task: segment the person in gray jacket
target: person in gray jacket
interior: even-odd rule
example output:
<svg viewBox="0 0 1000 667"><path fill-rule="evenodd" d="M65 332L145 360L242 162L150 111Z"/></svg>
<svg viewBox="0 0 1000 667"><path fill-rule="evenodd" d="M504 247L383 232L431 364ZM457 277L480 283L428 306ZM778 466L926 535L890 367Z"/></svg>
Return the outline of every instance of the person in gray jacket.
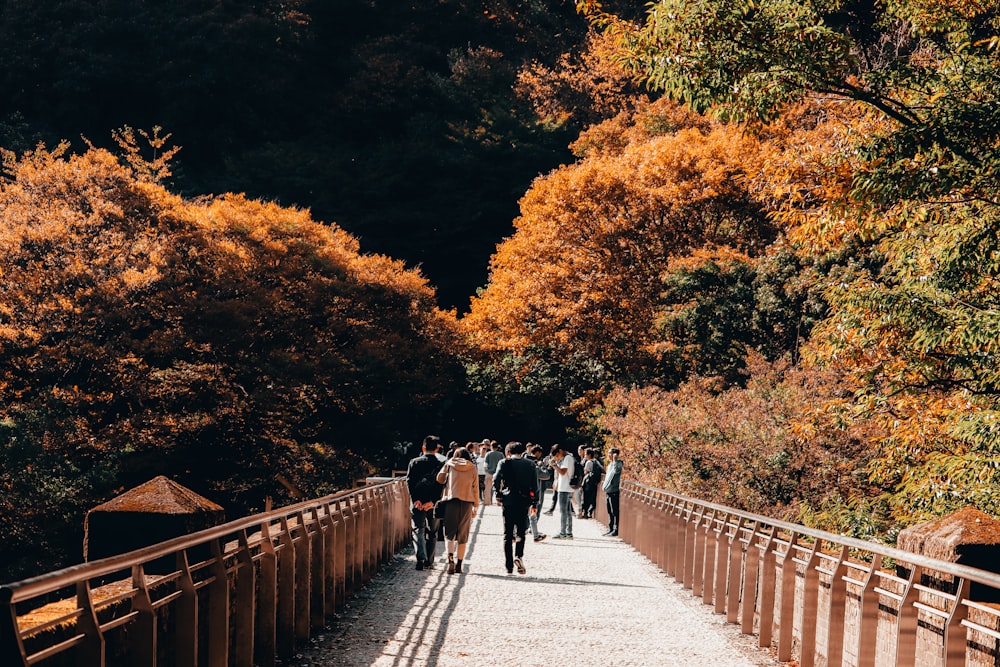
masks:
<svg viewBox="0 0 1000 667"><path fill-rule="evenodd" d="M604 536L618 536L620 511L620 484L623 468L623 463L619 458L620 451L616 448L611 448L609 452L610 461L607 466L605 478L602 485L606 498L606 503L609 519L609 528Z"/></svg>

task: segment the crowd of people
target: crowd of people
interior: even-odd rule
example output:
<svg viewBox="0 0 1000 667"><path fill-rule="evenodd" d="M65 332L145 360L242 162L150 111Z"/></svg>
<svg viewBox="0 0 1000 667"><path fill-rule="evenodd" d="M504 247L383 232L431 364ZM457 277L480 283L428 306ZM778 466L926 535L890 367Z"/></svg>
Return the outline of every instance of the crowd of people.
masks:
<svg viewBox="0 0 1000 667"><path fill-rule="evenodd" d="M607 464L602 463L600 450L580 446L575 456L560 444L552 445L547 454L541 445L511 441L502 448L498 442L488 439L463 445L453 441L446 449L438 436L429 435L422 441L422 453L408 462L407 481L411 502L412 535L417 570L434 568L437 543L444 540L448 574L461 573L473 520L480 507L496 503L502 506L504 562L507 573L525 574L524 554L528 533L536 543L548 538L539 529L539 514L552 515L559 506L559 531L552 539L573 540L573 518L590 519L594 517L599 489L604 491L608 516L608 529L603 536L618 536L620 484L623 466L618 449L609 448ZM546 492L552 490L550 509L543 510Z"/></svg>

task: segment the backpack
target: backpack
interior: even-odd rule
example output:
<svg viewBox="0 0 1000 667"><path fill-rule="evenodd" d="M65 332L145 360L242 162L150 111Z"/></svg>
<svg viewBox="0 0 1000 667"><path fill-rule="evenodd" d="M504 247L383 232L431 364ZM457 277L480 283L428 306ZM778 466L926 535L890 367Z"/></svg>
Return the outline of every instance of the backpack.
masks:
<svg viewBox="0 0 1000 667"><path fill-rule="evenodd" d="M605 470L602 464L596 459L592 459L592 469L590 475L584 475L583 484L587 489L595 490L599 484L602 476Z"/></svg>
<svg viewBox="0 0 1000 667"><path fill-rule="evenodd" d="M573 471L570 478L570 484L571 488L577 488L581 486L583 478L583 462L577 461L574 456L573 460L574 462ZM567 454L568 457L573 455Z"/></svg>

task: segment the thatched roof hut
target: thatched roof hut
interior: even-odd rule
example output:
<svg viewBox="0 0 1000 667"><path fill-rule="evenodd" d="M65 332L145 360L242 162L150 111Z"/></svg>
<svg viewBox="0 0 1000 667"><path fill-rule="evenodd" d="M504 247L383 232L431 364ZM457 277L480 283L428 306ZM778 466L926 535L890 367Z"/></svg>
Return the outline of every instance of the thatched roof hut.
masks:
<svg viewBox="0 0 1000 667"><path fill-rule="evenodd" d="M84 556L85 560L94 560L134 550L222 523L225 519L224 508L164 476L159 476L90 510L85 521Z"/></svg>
<svg viewBox="0 0 1000 667"><path fill-rule="evenodd" d="M901 531L897 541L898 548L930 557L989 571L1000 573L1000 520L971 507L967 507L954 513L927 523L915 525ZM984 601L997 601L1000 597L1000 592L973 584L972 598Z"/></svg>

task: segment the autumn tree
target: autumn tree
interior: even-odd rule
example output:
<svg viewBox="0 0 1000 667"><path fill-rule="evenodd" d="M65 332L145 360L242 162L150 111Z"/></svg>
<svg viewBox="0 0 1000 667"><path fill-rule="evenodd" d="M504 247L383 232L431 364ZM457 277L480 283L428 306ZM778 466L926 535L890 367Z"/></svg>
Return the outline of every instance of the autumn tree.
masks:
<svg viewBox="0 0 1000 667"><path fill-rule="evenodd" d="M395 444L437 422L445 397L455 393L459 378L452 316L435 308L434 293L422 276L383 256L361 254L357 241L336 226L313 221L308 212L234 195L188 200L168 192L159 182L169 168L163 154L145 161L138 136L127 130L117 135L125 148L119 156L95 147L80 155L40 147L22 157L6 156L0 199L5 224L0 233L0 483L2 487L5 576L35 569L40 547L50 555L49 566L76 559L84 509L157 474L166 474L219 501L234 515L261 506L265 497L288 498L285 482L303 493L318 494L351 484L357 476L397 466Z"/></svg>
<svg viewBox="0 0 1000 667"><path fill-rule="evenodd" d="M846 2L688 2L667 0L653 4L644 25L626 24L587 2L591 15L619 39L624 61L653 86L695 107L762 124L783 116L790 103L817 94L865 105L838 164L849 169L849 188L798 231L810 248L855 249L857 272L831 284L832 316L816 331L809 355L852 379L861 417L886 427L868 474L881 490L891 520L902 525L971 504L995 513L1000 505L996 494L997 440L996 324L997 172L1000 129L997 112L997 10L991 3L899 1L878 4Z"/></svg>
<svg viewBox="0 0 1000 667"><path fill-rule="evenodd" d="M751 187L763 149L759 139L736 128L686 113L668 103L657 103L589 130L575 145L581 159L538 180L522 200L515 234L500 246L492 261L490 285L475 300L463 324L477 344L507 367L507 374L524 388L542 373L558 367L565 401L609 385L654 382L672 385L700 368L672 356L688 334L666 323L667 311L696 299L684 286L685 257L701 251L739 258L748 269L738 281L751 290L753 257L760 256L777 235L761 197ZM743 330L730 344L741 353L721 356L714 362L721 373L736 370L753 338ZM691 289L701 295L719 291L707 283ZM752 306L732 326L750 322ZM705 362L716 350L703 349L701 359ZM679 311L674 309L671 322L679 324Z"/></svg>

